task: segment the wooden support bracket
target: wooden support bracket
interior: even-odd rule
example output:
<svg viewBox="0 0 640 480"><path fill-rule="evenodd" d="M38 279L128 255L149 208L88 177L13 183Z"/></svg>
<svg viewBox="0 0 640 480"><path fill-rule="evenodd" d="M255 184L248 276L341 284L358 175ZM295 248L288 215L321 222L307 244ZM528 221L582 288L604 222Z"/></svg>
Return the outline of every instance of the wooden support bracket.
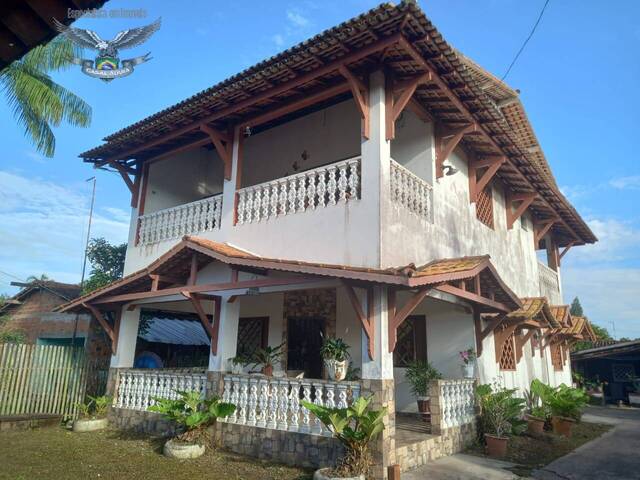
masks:
<svg viewBox="0 0 640 480"><path fill-rule="evenodd" d="M516 353L516 363L519 362L523 355L523 351L524 347L534 334L536 330L534 329L529 329L525 335L517 336L515 341Z"/></svg>
<svg viewBox="0 0 640 480"><path fill-rule="evenodd" d="M181 278L166 275L152 274L148 274L152 281L151 291L156 291L160 288L160 283L171 284L176 284L181 285L185 281Z"/></svg>
<svg viewBox="0 0 640 480"><path fill-rule="evenodd" d="M506 314L499 314L491 319L489 323L485 328L481 330L479 336L481 342L492 332L499 326L501 325L506 318Z"/></svg>
<svg viewBox="0 0 640 480"><path fill-rule="evenodd" d="M475 305L473 308L473 314L475 335L476 345L476 356L480 357L483 351L482 323L482 320L480 311Z"/></svg>
<svg viewBox="0 0 640 480"><path fill-rule="evenodd" d="M436 142L436 178L440 178L444 175L443 170L444 163L465 135L466 134L477 131L479 127L476 123L473 123L452 129L443 129L440 127L436 127L436 134L435 138Z"/></svg>
<svg viewBox="0 0 640 480"><path fill-rule="evenodd" d="M217 296L211 297L215 304L213 319L213 323L211 325L202 305L200 295L186 291L180 292L185 298L189 299L199 318L203 327L210 338L211 352L215 355L217 355L218 347L218 341L220 321L220 312L221 298Z"/></svg>
<svg viewBox="0 0 640 480"><path fill-rule="evenodd" d="M353 74L343 63L338 69L340 73L347 81L359 110L362 118L362 136L368 140L370 133L369 90L367 85Z"/></svg>
<svg viewBox="0 0 640 480"><path fill-rule="evenodd" d="M539 243L551 228L558 220L556 217L552 219L546 220L537 224L535 230L535 234L534 238L535 240L534 244L536 249L537 249Z"/></svg>
<svg viewBox="0 0 640 480"><path fill-rule="evenodd" d="M116 169L121 176L125 182L132 196L132 204L133 202L133 197L137 198L137 194L138 190L139 182L135 182L130 178L129 173L126 168L116 161L113 161L108 164Z"/></svg>
<svg viewBox="0 0 640 480"><path fill-rule="evenodd" d="M569 250L574 246L576 242L575 241L571 241L562 251L559 255L558 259L559 261L559 263Z"/></svg>
<svg viewBox="0 0 640 480"><path fill-rule="evenodd" d="M506 199L506 210L507 228L512 229L516 220L521 217L531 204L537 197L537 193L527 193L525 194L507 194ZM520 204L513 210L515 202L520 202Z"/></svg>
<svg viewBox="0 0 640 480"><path fill-rule="evenodd" d="M375 346L375 325L373 311L373 292L371 288L366 289L367 311L366 316L363 310L359 299L355 292L354 288L349 283L344 283L345 289L356 315L362 326L368 339L368 353L371 360L374 360Z"/></svg>
<svg viewBox="0 0 640 480"><path fill-rule="evenodd" d="M94 306L90 304L86 303L82 303L82 306L90 311L104 330L111 341L112 348L112 352L115 353L115 348L117 348L117 341L114 332L114 330L109 324L104 317L101 311ZM119 323L118 326L119 329Z"/></svg>
<svg viewBox="0 0 640 480"><path fill-rule="evenodd" d="M477 199L478 192L482 191L497 172L501 166L507 159L503 156L496 156L492 157L485 157L481 160L469 160L469 192L470 202L474 203ZM479 180L477 177L477 173L480 169L487 167Z"/></svg>
<svg viewBox="0 0 640 480"><path fill-rule="evenodd" d="M197 276L198 270L198 265L197 254L193 253L191 258L189 279L188 277L187 285L195 285L196 283ZM237 276L235 280L236 282L237 280Z"/></svg>
<svg viewBox="0 0 640 480"><path fill-rule="evenodd" d="M232 146L233 142L229 135L224 134L212 128L206 124L201 124L199 129L208 135L224 165L224 178L227 180L231 180L232 159Z"/></svg>
<svg viewBox="0 0 640 480"><path fill-rule="evenodd" d="M394 291L392 303L393 316L389 315L388 321L389 327L389 335L388 344L389 352L393 352L397 342L397 329L424 299L432 288L430 285L426 287L423 287L409 299L407 303L399 310L396 309L395 294Z"/></svg>
<svg viewBox="0 0 640 480"><path fill-rule="evenodd" d="M432 79L432 72L427 72L396 83L390 82L391 88L387 88L386 95L391 97L387 100L385 109L386 123L386 140L391 140L395 138L395 123L402 112L410 103L417 88L420 84L429 83Z"/></svg>

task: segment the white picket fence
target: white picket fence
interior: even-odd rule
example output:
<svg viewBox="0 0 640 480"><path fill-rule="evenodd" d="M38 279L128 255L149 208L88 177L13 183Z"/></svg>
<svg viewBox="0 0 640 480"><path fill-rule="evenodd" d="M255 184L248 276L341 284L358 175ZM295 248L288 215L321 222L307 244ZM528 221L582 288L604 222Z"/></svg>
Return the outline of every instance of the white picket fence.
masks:
<svg viewBox="0 0 640 480"><path fill-rule="evenodd" d="M116 390L113 403L113 407L137 410L146 410L155 403L154 398L161 398L178 399L177 391L199 391L204 398L206 391L206 375L204 371L195 372L190 369L163 369L159 370L145 369L128 369L118 371Z"/></svg>
<svg viewBox="0 0 640 480"><path fill-rule="evenodd" d="M108 367L104 360L88 358L83 348L67 346L54 346L15 344L0 344L0 415L55 414L65 416L75 416L77 412L77 402L84 402L87 385L92 384L93 394L102 394L106 385L106 375ZM96 387L96 382L103 384Z"/></svg>
<svg viewBox="0 0 640 480"><path fill-rule="evenodd" d="M334 382L321 380L290 378L278 378L253 375L232 375L226 374L224 378L223 400L235 404L237 408L233 415L221 421L251 426L310 434L331 436L331 434L309 410L300 404L301 399L323 406L345 408L360 396L360 384L356 382Z"/></svg>

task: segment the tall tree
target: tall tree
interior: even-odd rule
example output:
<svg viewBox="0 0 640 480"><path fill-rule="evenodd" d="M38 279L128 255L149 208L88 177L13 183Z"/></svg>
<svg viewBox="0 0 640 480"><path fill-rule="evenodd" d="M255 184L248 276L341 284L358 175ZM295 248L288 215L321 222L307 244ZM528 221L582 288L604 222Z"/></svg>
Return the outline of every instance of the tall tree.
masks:
<svg viewBox="0 0 640 480"><path fill-rule="evenodd" d="M113 245L103 238L95 238L90 241L87 251L87 256L92 268L89 278L85 282L83 288L83 293L88 293L121 278L122 278L127 244Z"/></svg>
<svg viewBox="0 0 640 480"><path fill-rule="evenodd" d="M60 125L63 121L75 126L89 127L92 113L91 107L80 98L51 79L49 73L66 69L72 65L72 57L81 55L81 50L76 47L65 36L58 36L47 44L36 47L26 54L19 60L14 61L0 72L0 88L4 93L15 118L25 131L25 135L29 137L38 151L48 157L53 157L55 150L55 137L51 129Z"/></svg>
<svg viewBox="0 0 640 480"><path fill-rule="evenodd" d="M582 307L578 297L575 297L571 305L570 310L570 314L573 316L577 316L581 317L584 316L583 308Z"/></svg>

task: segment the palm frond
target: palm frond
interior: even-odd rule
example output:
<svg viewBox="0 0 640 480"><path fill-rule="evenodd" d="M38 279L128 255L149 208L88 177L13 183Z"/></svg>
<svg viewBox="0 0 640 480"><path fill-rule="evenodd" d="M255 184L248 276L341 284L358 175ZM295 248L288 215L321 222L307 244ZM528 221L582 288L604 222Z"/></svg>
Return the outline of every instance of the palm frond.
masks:
<svg viewBox="0 0 640 480"><path fill-rule="evenodd" d="M72 61L73 57L80 58L82 55L82 49L77 46L63 35L59 35L46 44L36 47L23 56L20 62L33 68L45 72L57 71L66 69L74 65Z"/></svg>

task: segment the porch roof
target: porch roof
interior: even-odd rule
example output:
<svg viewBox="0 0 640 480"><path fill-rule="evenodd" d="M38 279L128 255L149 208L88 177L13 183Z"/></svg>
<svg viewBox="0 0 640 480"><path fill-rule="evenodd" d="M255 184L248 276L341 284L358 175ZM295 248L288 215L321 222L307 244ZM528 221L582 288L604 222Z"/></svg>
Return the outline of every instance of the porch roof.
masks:
<svg viewBox="0 0 640 480"><path fill-rule="evenodd" d="M121 168L135 169L139 163L188 144L208 143L207 134L199 127L203 125L225 131L232 125L243 126L260 116L323 92L334 91L333 100L348 94L349 90L339 68L347 68L358 77L384 65L399 81L432 71L438 78L417 88L415 94L416 103L438 121L451 126L461 126L472 122L479 125L478 134L465 136L462 143L478 157L504 155L509 158L500 168L498 176L516 192L539 194L530 206L537 218L545 220L559 219L552 228L560 234L560 245L592 243L598 239L558 188L516 91L459 53L448 44L414 1L404 1L397 5L384 3L221 82L189 98L106 137L106 143L81 154L82 158L99 166L118 163Z"/></svg>
<svg viewBox="0 0 640 480"><path fill-rule="evenodd" d="M555 305L550 307L551 312L558 323L563 327L568 326L572 324L572 317L570 313L570 305Z"/></svg>
<svg viewBox="0 0 640 480"><path fill-rule="evenodd" d="M580 339L584 339L594 341L596 340L596 335L591 326L589 321L584 317L573 316L572 319L572 324L562 329L560 332L562 334L574 337Z"/></svg>
<svg viewBox="0 0 640 480"><path fill-rule="evenodd" d="M488 256L436 260L422 267L409 266L392 269L379 269L269 258L262 257L233 246L191 236L185 236L181 242L148 266L104 287L58 307L59 312L87 308L87 303L120 304L137 299L182 294L185 290L197 293L229 291L247 288L250 282L232 282L204 285L196 284L185 280L196 271L213 261L219 261L239 270L246 269L286 272L295 275L287 279L289 284L302 283L329 278L355 282L361 284L386 284L399 289L411 289L428 286L477 303L485 303L488 307L503 311L508 311L519 308L521 304L518 298L499 277ZM477 281L478 287L467 287L467 283L472 280ZM160 282L168 283L167 288L158 288ZM278 278L273 276L273 281L277 282Z"/></svg>
<svg viewBox="0 0 640 480"><path fill-rule="evenodd" d="M547 300L545 297L526 297L521 299L522 301L522 305L519 309L507 314L508 320L520 322L529 322L543 328L549 328L547 327L558 328L561 326L553 315Z"/></svg>

